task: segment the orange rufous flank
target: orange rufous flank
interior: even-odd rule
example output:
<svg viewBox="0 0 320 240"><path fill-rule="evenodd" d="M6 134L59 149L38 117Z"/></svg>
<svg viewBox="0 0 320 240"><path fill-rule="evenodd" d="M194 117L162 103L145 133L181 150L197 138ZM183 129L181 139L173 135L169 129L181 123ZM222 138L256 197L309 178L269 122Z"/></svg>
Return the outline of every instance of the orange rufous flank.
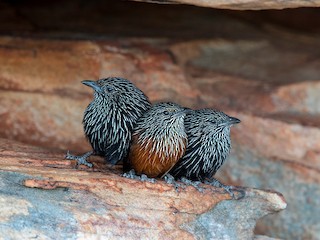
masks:
<svg viewBox="0 0 320 240"><path fill-rule="evenodd" d="M167 154L163 151L159 150L157 151L153 150L154 144L152 141L144 142L143 144L138 140L139 136L134 135L128 158L132 168L136 171L137 174L145 174L149 177L159 177L163 175L169 171L183 155L186 149L186 139L183 140L184 146L177 150L172 152L171 154Z"/></svg>

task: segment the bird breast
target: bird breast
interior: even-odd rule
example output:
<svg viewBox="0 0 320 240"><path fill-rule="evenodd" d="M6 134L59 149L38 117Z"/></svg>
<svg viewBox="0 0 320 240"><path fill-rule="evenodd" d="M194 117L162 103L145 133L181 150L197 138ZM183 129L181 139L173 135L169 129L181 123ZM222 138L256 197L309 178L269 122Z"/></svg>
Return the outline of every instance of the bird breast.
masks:
<svg viewBox="0 0 320 240"><path fill-rule="evenodd" d="M182 157L185 152L186 146L187 141L186 136L167 136L160 139L158 135L157 138L151 138L147 139L141 138L137 135L133 135L133 142L129 156L129 160L136 172L140 174L143 173L150 177L155 177L160 176L164 174L171 169L174 164Z"/></svg>

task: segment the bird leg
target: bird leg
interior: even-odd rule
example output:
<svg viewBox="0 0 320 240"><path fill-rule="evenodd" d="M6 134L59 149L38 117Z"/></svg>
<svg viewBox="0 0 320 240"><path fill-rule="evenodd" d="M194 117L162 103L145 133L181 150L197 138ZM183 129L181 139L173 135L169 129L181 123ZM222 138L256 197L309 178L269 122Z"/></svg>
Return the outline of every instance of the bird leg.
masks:
<svg viewBox="0 0 320 240"><path fill-rule="evenodd" d="M144 182L145 181L153 183L157 182L155 181L157 180L153 178L149 178L147 175L143 174L140 176L136 174L134 169L132 169L128 172L126 172L121 175L126 178L139 180Z"/></svg>
<svg viewBox="0 0 320 240"><path fill-rule="evenodd" d="M229 193L232 199L235 199L235 196L233 192L234 187L232 186L225 185L218 180L214 178L210 178L209 180L205 180L204 183L215 187L222 188L228 193Z"/></svg>
<svg viewBox="0 0 320 240"><path fill-rule="evenodd" d="M85 165L89 167L90 168L94 167L92 166L94 165L86 160L86 159L93 154L95 153L92 151L90 151L80 156L78 156L70 154L69 149L66 154L65 159L70 160L75 160L77 164L76 167L76 168L80 165Z"/></svg>

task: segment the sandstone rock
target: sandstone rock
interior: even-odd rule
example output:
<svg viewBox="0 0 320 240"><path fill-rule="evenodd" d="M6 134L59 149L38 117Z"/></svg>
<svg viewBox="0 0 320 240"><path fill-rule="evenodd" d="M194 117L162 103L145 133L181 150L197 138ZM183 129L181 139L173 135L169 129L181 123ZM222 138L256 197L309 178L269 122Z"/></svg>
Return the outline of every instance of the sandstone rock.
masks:
<svg viewBox="0 0 320 240"><path fill-rule="evenodd" d="M293 238L317 235L317 217L314 213L320 206L318 198L312 198L312 194L319 195L319 125L316 90L318 86L317 80L302 82L305 72L311 72L316 76L318 72L316 59L312 64L300 64L300 68L289 72L277 70L279 76L271 71L272 78L268 79L268 66L263 61L256 63L254 55L263 49L263 53L271 52L277 54L277 60L269 59L270 71L274 70L280 60L289 69L306 56L315 57L314 53L307 50L294 53L295 44L286 47L286 56L295 56L292 63L276 52L281 50L279 46L265 41L191 41L171 44L162 40L151 40L91 41L23 40L16 38L1 38L2 50L0 57L0 80L1 86L0 103L0 136L46 147L79 152L91 149L84 138L81 123L83 110L91 99L91 90L81 85L79 81L110 75L120 75L131 79L150 96L151 100L172 100L191 107L216 107L241 119L242 123L232 129L233 148L231 157L217 177L231 183L261 188L273 188L284 193L290 204L290 210L278 216L261 220L258 225L259 234L266 234L274 237ZM55 167L60 168L71 167L68 162L57 161ZM22 163L43 166L39 162L30 159ZM309 228L300 228L293 219L301 219L300 223ZM103 159L96 163L104 170ZM41 161L47 166L51 166L53 162ZM62 183L47 182L54 187ZM164 45L170 49L171 54L165 49ZM6 56L10 56L9 64ZM241 62L247 62L244 67ZM182 83L177 86L176 81ZM194 232L198 231L190 228Z"/></svg>
<svg viewBox="0 0 320 240"><path fill-rule="evenodd" d="M172 185L165 184L161 179L154 183L137 181L119 176L120 172L114 168L96 163L94 169L74 169L71 162L63 159L63 154L39 148L22 145L12 141L1 139L0 144L0 180L1 185L0 204L2 210L0 214L0 234L10 239L15 238L21 238L28 239L36 237L54 239L74 238L79 239L97 238L154 239L210 239L252 239L256 220L268 214L280 211L287 206L281 194L274 192L255 189L238 189L245 192L245 197L237 200L230 200L230 196L221 189L205 186L205 190L201 193L192 187L176 191ZM240 191L236 196L243 196Z"/></svg>
<svg viewBox="0 0 320 240"><path fill-rule="evenodd" d="M313 236L317 235L310 229L316 229L319 221L319 217L314 211L320 207L320 202L318 196L320 196L320 176L318 144L320 139L317 135L319 128L313 127L308 127L293 123L288 123L272 119L264 118L238 113L238 117L242 120L241 124L232 130L233 147L231 156L223 168L221 172L218 172L217 177L227 182L260 188L274 188L283 193L289 203L287 212L279 215L272 219L267 217L258 222L257 229L259 233L265 233L282 238L296 239L302 236ZM305 239L317 239L317 237L311 237ZM284 224L284 226L279 228L279 224ZM293 219L300 219L298 223Z"/></svg>
<svg viewBox="0 0 320 240"><path fill-rule="evenodd" d="M55 178L57 174L74 179L88 173L83 170L74 178L71 162L61 160L66 149L81 152L89 149L82 130L81 121L83 111L91 98L91 90L81 85L80 80L119 74L132 80L149 95L152 100L174 100L191 107L216 107L241 119L242 123L232 129L233 148L231 156L216 177L226 182L258 188L274 189L283 193L289 203L287 211L259 220L255 233L290 239L317 239L320 234L318 212L319 206L319 93L319 66L318 9L304 9L285 11L246 12L224 11L186 6L166 6L153 4L127 3L129 7L90 3L80 4L75 1L69 1L65 8L58 3L52 3L46 9L43 5L13 4L1 3L0 28L2 35L13 33L19 36L35 36L43 39L0 37L0 136L46 147L64 149L57 153L10 143L1 154L5 154L6 171L14 172L12 179L30 179L24 183L41 188L52 189L47 191L37 189L13 188L19 184L9 186L22 196L17 201L10 197L0 204L6 211L0 218L20 221L16 230L5 228L12 238L31 237L46 238L46 229L30 230L37 221L31 221L27 228L22 227L31 208L31 216L43 216L34 206L45 209L43 202L23 197L30 194L38 195L58 206L61 198L64 206L82 200L84 185ZM86 207L83 215L76 211L76 217L68 218L70 212L52 207L63 217L48 218L44 225L54 228L72 226L65 231L73 232L77 218L87 231L78 233L78 238L88 239L96 237L95 232L105 234L103 224L111 222L119 216L106 218L90 214ZM211 219L210 212L184 226L192 234L213 234L205 230L210 224L202 224L202 220ZM114 176L108 171L120 172L104 165L102 159L95 159L94 179L105 179L105 175ZM99 209L105 209L106 203L99 205L101 199L88 190L89 201ZM122 36L156 36L162 39L127 39ZM33 174L21 175L15 172L30 171L25 166L31 166L38 170ZM78 17L89 11L88 6L95 15L83 21ZM95 41L52 40L65 38L80 39L100 39ZM69 189L73 198L64 197L64 188ZM7 149L18 148L19 156ZM46 174L49 168L50 177L54 175L52 182ZM167 236L177 236L168 229ZM148 185L138 185L142 188L155 188ZM222 219L211 218L220 225ZM21 205L21 209L13 209L15 204ZM35 176L42 176L39 181L35 181ZM151 230L139 229L146 234ZM132 221L144 225L133 217ZM75 14L69 9L78 9ZM170 42L163 37L173 38ZM0 181L0 186L8 186ZM123 228L121 234L127 234ZM135 231L126 229L131 234ZM295 31L284 30L291 28Z"/></svg>
<svg viewBox="0 0 320 240"><path fill-rule="evenodd" d="M259 156L271 159L280 159L289 161L293 164L301 165L307 168L310 168L316 171L320 171L320 157L319 153L320 145L320 129L317 127L304 126L299 124L276 120L264 116L264 118L246 114L242 114L238 112L232 112L231 114L239 117L243 122L233 129L233 139L240 145L245 146L258 154ZM314 180L318 178L315 175ZM311 174L309 178L313 178ZM306 179L309 176L305 176Z"/></svg>
<svg viewBox="0 0 320 240"><path fill-rule="evenodd" d="M272 237L276 236L283 239L298 239L304 236L314 236L306 239L317 239L316 235L320 236L317 227L320 217L314 212L319 208L320 204L318 197L320 193L319 180L319 170L300 164L295 163L287 159L267 158L260 155L253 149L245 146L234 141L232 153L230 157L216 177L230 183L234 182L238 184L260 188L268 188L275 189L283 192L288 204L287 213L280 214L271 219L267 217L259 221L257 225L256 233L263 234L269 233ZM299 221L294 220L299 218Z"/></svg>
<svg viewBox="0 0 320 240"><path fill-rule="evenodd" d="M237 78L241 78L247 81L251 81L253 85L258 84L267 88L302 82L304 81L315 82L319 80L318 78L320 71L318 67L320 61L317 57L317 51L314 51L314 47L318 45L317 38L300 33L294 33L287 31L276 31L268 33L277 39L276 40L266 34L260 35L256 34L255 30L251 30L253 36L240 39L216 38L209 40L193 40L175 43L170 46L171 51L173 52L178 63L185 67L185 71L192 76L197 77L204 77L213 74L218 74ZM297 39L288 44L288 40L293 38ZM313 61L307 61L310 57Z"/></svg>
<svg viewBox="0 0 320 240"><path fill-rule="evenodd" d="M275 238L271 238L267 236L261 235L256 235L254 238L254 240L279 240Z"/></svg>
<svg viewBox="0 0 320 240"><path fill-rule="evenodd" d="M319 218L315 211L320 208L320 184L320 157L319 153L320 145L318 93L319 84L318 59L314 58L317 51L312 52L309 48L303 49L298 47L297 42L284 46L280 37L276 43L267 41L260 42L236 41L232 42L223 40L211 41L191 41L172 45L171 49L175 54L177 61L185 71L192 85L201 91L201 107L215 107L241 119L241 123L232 129L232 140L233 146L232 153L220 172L216 173L218 178L230 183L261 188L274 188L278 191L282 192L290 204L288 210L271 219L267 217L258 222L257 229L258 233L286 239L317 239L320 234L318 224ZM310 58L315 60L310 62L303 60ZM281 54L280 46L285 52ZM309 39L309 47L313 40ZM277 227L284 223L284 227Z"/></svg>
<svg viewBox="0 0 320 240"><path fill-rule="evenodd" d="M83 4L81 0L69 0L62 4L56 1L43 3L39 0L34 0L30 2L1 2L0 9L0 31L1 35L9 35L44 38L65 39L119 39L125 37L136 37L167 38L178 40L197 39L219 39L223 38L235 40L240 40L258 38L264 40L269 38L278 39L275 33L288 36L287 46L298 39L290 34L283 29L292 29L296 32L309 32L316 36L320 29L318 22L319 12L317 8L299 8L295 9L259 11L234 11L212 8L197 7L183 4L152 4L130 1L111 1L107 3L95 0ZM294 1L276 1L280 4L298 3ZM260 4L267 4L273 1L255 1ZM234 7L235 1L224 1ZM303 1L304 4L315 4L314 1ZM220 4L221 1L210 1L211 4ZM88 13L94 13L94 16L88 17ZM306 41L298 49L306 46ZM311 35L302 37L307 40ZM267 37L263 34L267 32Z"/></svg>
<svg viewBox="0 0 320 240"><path fill-rule="evenodd" d="M319 96L320 88L320 80L317 81L306 81L298 83L290 84L278 87L271 95L273 101L277 107L276 110L278 112L284 112L304 114L315 115L320 115L320 94Z"/></svg>
<svg viewBox="0 0 320 240"><path fill-rule="evenodd" d="M96 79L109 76L120 76L130 79L148 95L152 101L175 101L194 106L198 95L197 90L192 89L180 68L175 64L167 53L160 51L147 42L139 41L140 47L134 40L127 42L127 48L121 48L118 43L110 42L71 41L25 40L14 38L0 38L0 86L0 136L18 140L24 142L52 148L68 149L79 152L90 149L84 137L81 121L84 110L91 100L93 91L80 83L84 79Z"/></svg>
<svg viewBox="0 0 320 240"><path fill-rule="evenodd" d="M274 0L270 1L248 0L228 0L230 1L222 0L217 1L203 0L147 0L134 0L137 1L148 2L152 3L171 4L187 4L204 7L215 8L227 9L240 10L251 10L274 9L294 8L301 7L320 7L320 1L303 1L299 0L289 1L291 0L282 1Z"/></svg>

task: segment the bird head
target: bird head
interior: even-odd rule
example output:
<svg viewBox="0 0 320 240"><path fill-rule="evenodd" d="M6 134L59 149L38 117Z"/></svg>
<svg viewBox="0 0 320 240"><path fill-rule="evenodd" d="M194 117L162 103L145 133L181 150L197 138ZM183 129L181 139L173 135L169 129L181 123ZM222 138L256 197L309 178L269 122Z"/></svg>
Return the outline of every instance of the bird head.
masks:
<svg viewBox="0 0 320 240"><path fill-rule="evenodd" d="M218 131L229 130L232 125L240 123L240 120L234 117L231 117L224 113L224 112L213 109L202 109L196 111L196 116L198 116L199 120L199 124L202 124L204 128L208 129L208 131Z"/></svg>
<svg viewBox="0 0 320 240"><path fill-rule="evenodd" d="M122 107L127 108L130 110L135 109L139 112L139 114L150 108L151 105L146 95L130 81L126 79L117 77L110 77L106 78L100 79L96 81L88 80L81 81L83 84L90 87L94 90L94 102L104 105L113 105L115 104Z"/></svg>
<svg viewBox="0 0 320 240"><path fill-rule="evenodd" d="M180 147L185 145L187 137L184 124L184 119L188 110L185 108L177 104L169 102L161 102L153 105L152 108L145 112L141 118L139 118L138 122L135 127L135 134L139 135L139 142L145 144L149 142L153 142L156 143L154 148L159 150L159 146L165 147L166 146L170 148L171 150L178 146Z"/></svg>
<svg viewBox="0 0 320 240"><path fill-rule="evenodd" d="M148 113L150 118L154 119L156 121L168 122L172 122L176 120L181 119L183 120L185 116L188 111L188 109L181 106L175 103L169 102L162 102L156 104L152 107Z"/></svg>
<svg viewBox="0 0 320 240"><path fill-rule="evenodd" d="M160 102L162 103L157 103L152 106L152 108L145 112L143 116L139 119L137 126L137 131L141 133L146 131L150 134L155 138L160 138L164 135L175 134L185 135L184 119L188 110L184 108L177 104L169 102Z"/></svg>
<svg viewBox="0 0 320 240"><path fill-rule="evenodd" d="M88 80L83 80L82 83L87 86L91 87L94 91L95 98L96 97L109 97L117 93L122 89L111 81L111 78L107 78L105 79L101 79L96 81Z"/></svg>

